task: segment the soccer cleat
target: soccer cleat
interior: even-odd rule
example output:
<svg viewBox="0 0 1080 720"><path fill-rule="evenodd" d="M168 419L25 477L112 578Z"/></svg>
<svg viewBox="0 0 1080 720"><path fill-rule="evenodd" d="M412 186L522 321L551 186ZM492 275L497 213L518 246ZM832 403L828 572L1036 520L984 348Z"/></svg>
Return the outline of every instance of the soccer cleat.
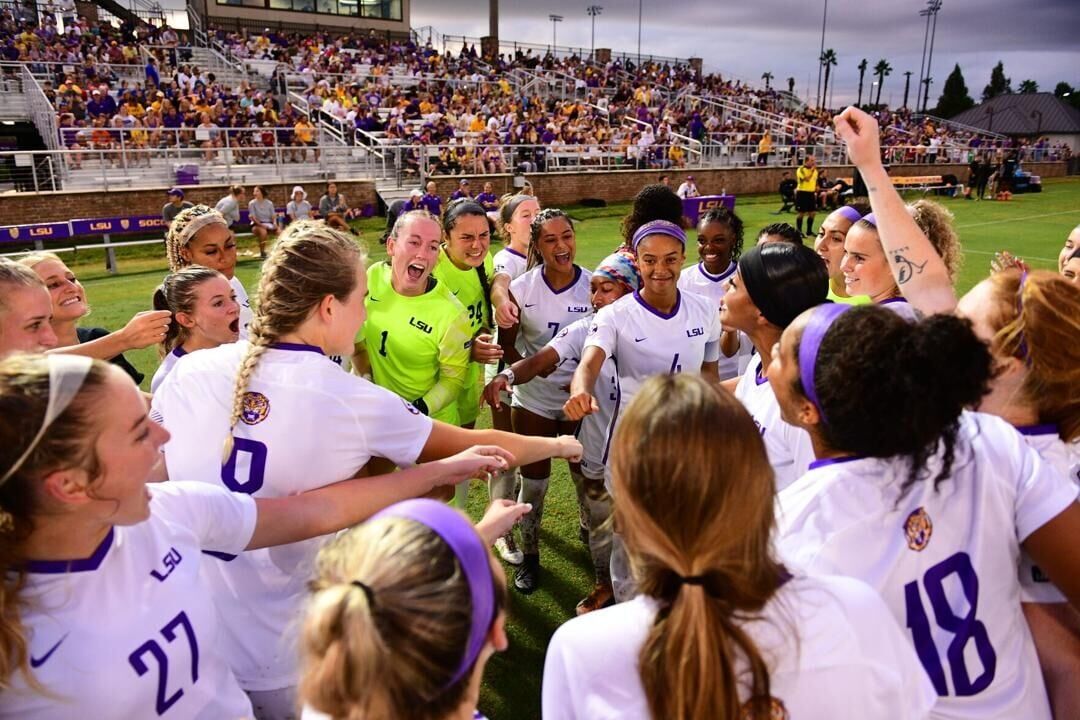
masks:
<svg viewBox="0 0 1080 720"><path fill-rule="evenodd" d="M612 606L615 602L613 589L610 583L597 583L588 596L579 602L576 607L576 615L580 616L599 609Z"/></svg>
<svg viewBox="0 0 1080 720"><path fill-rule="evenodd" d="M496 540L494 546L499 555L506 563L517 566L522 564L524 556L522 552L517 548L512 531Z"/></svg>
<svg viewBox="0 0 1080 720"><path fill-rule="evenodd" d="M530 594L536 590L539 584L540 566L539 554L526 554L523 558L523 562L516 572L514 583L516 588L524 594Z"/></svg>

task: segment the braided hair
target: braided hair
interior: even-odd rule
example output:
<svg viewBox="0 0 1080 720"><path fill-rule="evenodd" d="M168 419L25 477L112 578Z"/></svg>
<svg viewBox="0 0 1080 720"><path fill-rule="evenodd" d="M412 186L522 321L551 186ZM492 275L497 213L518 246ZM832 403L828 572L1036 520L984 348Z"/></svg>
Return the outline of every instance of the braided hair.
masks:
<svg viewBox="0 0 1080 720"><path fill-rule="evenodd" d="M200 204L183 210L177 214L166 234L166 249L170 270L173 274L192 263L183 257L181 252L183 248L187 247L199 231L212 224L220 224L228 230L229 224L221 213L205 205Z"/></svg>
<svg viewBox="0 0 1080 720"><path fill-rule="evenodd" d="M555 208L547 208L538 212L530 227L530 241L527 258L527 270L543 264L543 260L539 250L538 242L544 223L557 218L564 218L573 231L574 227L573 220L563 210Z"/></svg>
<svg viewBox="0 0 1080 720"><path fill-rule="evenodd" d="M293 223L284 231L265 262L258 290L259 301L249 331L249 347L238 369L229 421L230 434L226 440L223 462L227 461L233 450L232 430L241 419L247 387L262 355L283 336L295 331L310 315L312 310L329 294L343 302L356 288L356 267L367 258L363 250L350 235L330 227L321 221L304 220Z"/></svg>

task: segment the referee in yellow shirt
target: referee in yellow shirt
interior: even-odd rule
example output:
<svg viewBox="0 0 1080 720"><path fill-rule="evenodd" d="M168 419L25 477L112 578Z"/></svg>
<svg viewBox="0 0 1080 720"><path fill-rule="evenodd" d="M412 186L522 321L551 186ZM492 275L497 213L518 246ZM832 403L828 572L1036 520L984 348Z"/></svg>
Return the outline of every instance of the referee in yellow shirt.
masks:
<svg viewBox="0 0 1080 720"><path fill-rule="evenodd" d="M816 196L818 180L818 172L815 159L812 155L808 155L801 166L797 169L796 174L797 185L795 197L795 207L797 214L797 228L799 232L803 233L803 216L809 216L804 237L813 237L813 225L816 207Z"/></svg>

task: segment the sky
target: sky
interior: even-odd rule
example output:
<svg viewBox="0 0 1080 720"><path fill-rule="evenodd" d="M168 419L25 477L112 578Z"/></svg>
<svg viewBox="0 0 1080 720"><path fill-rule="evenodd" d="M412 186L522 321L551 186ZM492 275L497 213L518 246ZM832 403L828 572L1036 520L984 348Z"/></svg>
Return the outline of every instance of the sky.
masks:
<svg viewBox="0 0 1080 720"><path fill-rule="evenodd" d="M738 4L725 0L642 0L642 54L703 58L705 69L760 84L762 73L772 72L774 85L786 88L786 78L795 77L797 94L813 101L817 88L824 0L749 0ZM1034 79L1042 91L1051 91L1060 80L1080 87L1080 0L943 0L938 17L932 61L930 106L934 106L946 78L958 62L971 95L977 102L994 66L1000 59L1015 88L1023 79ZM869 63L864 90L864 102L873 82L872 67L882 58L894 68L883 84L881 100L895 106L903 102L905 71L911 70L911 104L919 78L927 21L917 13L926 6L924 0L828 0L825 47L834 49L838 57L830 105L835 107L856 100L859 61L865 57ZM565 18L556 28L558 44L589 48L591 24L585 9L590 1L553 0L537 3L524 0L502 0L499 6L501 39L550 44L553 30L548 14L560 14ZM440 34L480 36L488 33L487 3L470 0L412 0L412 27L433 26ZM596 22L596 46L632 53L637 49L639 3L632 0L590 0L604 7Z"/></svg>

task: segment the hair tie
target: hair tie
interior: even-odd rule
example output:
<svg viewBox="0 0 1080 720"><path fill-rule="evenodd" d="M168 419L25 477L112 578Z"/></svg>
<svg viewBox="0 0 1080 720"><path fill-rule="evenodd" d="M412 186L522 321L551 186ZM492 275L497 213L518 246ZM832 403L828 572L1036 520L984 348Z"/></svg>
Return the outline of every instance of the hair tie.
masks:
<svg viewBox="0 0 1080 720"><path fill-rule="evenodd" d="M820 347L829 329L837 318L853 306L842 303L823 304L813 309L809 320L802 334L798 354L799 371L804 393L817 410L824 425L825 416L820 406L815 384L816 363Z"/></svg>
<svg viewBox="0 0 1080 720"><path fill-rule="evenodd" d="M355 586L363 591L369 605L374 609L375 603L374 591L370 586L359 580L352 580L351 585Z"/></svg>
<svg viewBox="0 0 1080 720"><path fill-rule="evenodd" d="M653 220L642 225L634 233L632 237L632 247L636 253L639 244L647 237L653 235L665 235L677 240L685 248L687 241L687 237L685 231L677 225L669 221L663 220Z"/></svg>
<svg viewBox="0 0 1080 720"><path fill-rule="evenodd" d="M695 575L693 576L679 576L679 579L682 584L700 586L704 586L706 581L706 575Z"/></svg>

